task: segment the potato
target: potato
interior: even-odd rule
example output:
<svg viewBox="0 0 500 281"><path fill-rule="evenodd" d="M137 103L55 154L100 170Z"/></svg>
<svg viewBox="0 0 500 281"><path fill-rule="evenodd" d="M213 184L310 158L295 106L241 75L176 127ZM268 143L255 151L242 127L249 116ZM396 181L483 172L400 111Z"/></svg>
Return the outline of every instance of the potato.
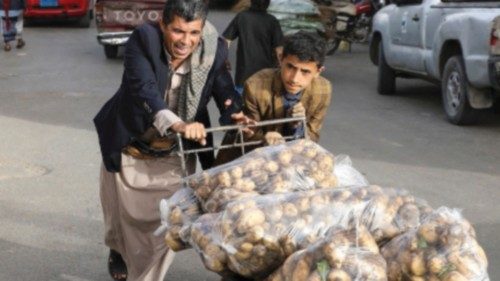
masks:
<svg viewBox="0 0 500 281"><path fill-rule="evenodd" d="M250 252L239 250L233 256L239 263L243 263L245 260L249 259L252 255L252 253Z"/></svg>
<svg viewBox="0 0 500 281"><path fill-rule="evenodd" d="M317 170L315 171L311 174L311 178L315 180L318 183L324 180L326 176L326 174L321 170Z"/></svg>
<svg viewBox="0 0 500 281"><path fill-rule="evenodd" d="M437 242L439 238L438 227L437 223L432 222L428 222L423 224L419 227L418 234L421 237L429 244L433 244Z"/></svg>
<svg viewBox="0 0 500 281"><path fill-rule="evenodd" d="M181 241L180 240L173 237L171 232L167 232L165 236L165 242L167 246L171 249L176 252L184 249L188 246Z"/></svg>
<svg viewBox="0 0 500 281"><path fill-rule="evenodd" d="M388 262L387 267L387 276L389 281L391 281L402 280L403 274L401 267L399 263L395 261L390 261L392 262Z"/></svg>
<svg viewBox="0 0 500 281"><path fill-rule="evenodd" d="M202 200L204 199L208 199L211 194L213 190L210 186L206 185L201 185L203 186L199 186L194 192L197 197Z"/></svg>
<svg viewBox="0 0 500 281"><path fill-rule="evenodd" d="M312 272L309 276L306 281L323 281L322 277L320 276L318 272L314 271L315 272Z"/></svg>
<svg viewBox="0 0 500 281"><path fill-rule="evenodd" d="M279 163L284 166L287 166L291 164L292 156L293 158L293 154L292 152L288 150L284 150L278 154Z"/></svg>
<svg viewBox="0 0 500 281"><path fill-rule="evenodd" d="M279 169L279 164L277 162L273 161L269 161L264 164L264 168L268 173L273 174L277 173Z"/></svg>
<svg viewBox="0 0 500 281"><path fill-rule="evenodd" d="M446 265L446 260L443 256L438 255L431 257L427 262L427 267L431 273L435 274L436 275L443 271Z"/></svg>
<svg viewBox="0 0 500 281"><path fill-rule="evenodd" d="M332 157L328 154L319 154L315 159L315 161L319 163L320 167L321 167L325 170L329 170L333 169L334 163L334 158Z"/></svg>
<svg viewBox="0 0 500 281"><path fill-rule="evenodd" d="M205 267L209 270L215 272L222 272L226 269L224 265L218 260L214 259L205 259L204 262Z"/></svg>
<svg viewBox="0 0 500 281"><path fill-rule="evenodd" d="M412 255L412 259L410 265L410 270L413 275L418 276L424 276L424 275L426 272L425 260L424 259L423 253L417 253L419 254L414 254Z"/></svg>
<svg viewBox="0 0 500 281"><path fill-rule="evenodd" d="M420 221L420 212L418 206L413 203L405 203L404 205L399 208L398 213L399 218L398 219L403 222L404 222L405 226L410 227L414 227L419 225Z"/></svg>
<svg viewBox="0 0 500 281"><path fill-rule="evenodd" d="M336 244L332 250L328 253L325 252L327 260L328 260L331 267L334 268L340 269L346 258L347 254L346 246L342 247L337 246Z"/></svg>
<svg viewBox="0 0 500 281"><path fill-rule="evenodd" d="M349 274L346 274L348 273L344 271L339 269L333 269L335 270L331 270L327 277L327 281L350 281L352 280Z"/></svg>
<svg viewBox="0 0 500 281"><path fill-rule="evenodd" d="M215 259L223 263L225 263L227 260L227 256L225 252L217 245L210 243L212 244L208 244L204 250L204 254L208 257Z"/></svg>
<svg viewBox="0 0 500 281"><path fill-rule="evenodd" d="M267 213L268 218L272 221L275 222L280 221L280 220L282 217L283 213L281 209L281 208L276 207L278 208L273 208L268 212Z"/></svg>
<svg viewBox="0 0 500 281"><path fill-rule="evenodd" d="M302 152L302 154L308 158L313 158L318 154L318 150L316 148L312 147L309 147L305 148Z"/></svg>
<svg viewBox="0 0 500 281"><path fill-rule="evenodd" d="M471 280L464 277L464 276L459 273L455 271L453 271L449 273L441 280L446 281L466 281Z"/></svg>
<svg viewBox="0 0 500 281"><path fill-rule="evenodd" d="M225 171L224 171L217 175L217 179L220 186L224 188L226 188L230 187L232 183L231 181L231 177L229 173Z"/></svg>
<svg viewBox="0 0 500 281"><path fill-rule="evenodd" d="M288 236L281 241L281 247L285 255L288 256L292 255L294 253L298 250L297 244L294 238L289 236Z"/></svg>
<svg viewBox="0 0 500 281"><path fill-rule="evenodd" d="M264 228L261 226L255 226L248 231L245 237L245 240L249 242L254 243L260 242L263 238L265 233Z"/></svg>
<svg viewBox="0 0 500 281"><path fill-rule="evenodd" d="M290 281L303 281L307 279L309 275L311 266L309 263L308 259L302 259L297 262L297 263L293 271L292 277Z"/></svg>
<svg viewBox="0 0 500 281"><path fill-rule="evenodd" d="M234 180L241 179L243 175L243 168L239 166L236 166L230 170L230 174L231 176Z"/></svg>
<svg viewBox="0 0 500 281"><path fill-rule="evenodd" d="M299 213L297 209L294 204L290 203L285 203L283 206L283 214L288 217L293 217L291 218L297 217L298 213Z"/></svg>
<svg viewBox="0 0 500 281"><path fill-rule="evenodd" d="M277 238L275 237L277 236L268 235L264 235L262 241L264 245L268 251L275 251L277 252L281 250L281 248Z"/></svg>
<svg viewBox="0 0 500 281"><path fill-rule="evenodd" d="M239 250L241 250L243 252L251 252L253 249L253 244L247 242L240 244Z"/></svg>
<svg viewBox="0 0 500 281"><path fill-rule="evenodd" d="M243 233L248 229L255 226L262 224L263 224L266 219L266 215L261 210L254 208L253 209L249 209L242 212L240 218L237 222L237 224L238 232Z"/></svg>
<svg viewBox="0 0 500 281"><path fill-rule="evenodd" d="M477 261L477 260L474 259L466 255L465 256L463 252L457 253L459 252L455 252L455 254L449 256L448 258L449 260L460 274L468 279L474 279L474 277L477 273L481 271L480 263L479 265Z"/></svg>
<svg viewBox="0 0 500 281"><path fill-rule="evenodd" d="M267 255L268 250L264 245L260 244L253 246L253 255L257 256L258 257L263 257Z"/></svg>

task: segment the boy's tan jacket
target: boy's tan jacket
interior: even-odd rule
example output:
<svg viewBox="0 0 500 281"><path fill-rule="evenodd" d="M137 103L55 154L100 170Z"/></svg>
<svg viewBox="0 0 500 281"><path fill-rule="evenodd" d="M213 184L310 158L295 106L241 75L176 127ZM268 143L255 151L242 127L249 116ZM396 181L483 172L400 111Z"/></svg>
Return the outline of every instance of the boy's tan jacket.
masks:
<svg viewBox="0 0 500 281"><path fill-rule="evenodd" d="M278 69L264 69L251 76L245 83L244 94L244 110L246 115L256 121L262 121L283 118L287 117L284 109L283 96L284 91L279 71ZM318 143L324 119L331 101L332 91L330 81L320 76L313 80L309 86L304 89L300 102L304 105L306 113L307 132L310 139ZM222 150L218 153L215 165L219 165L233 160L241 155L240 149L227 149ZM270 127L267 127L262 130L257 131L251 140L262 140L265 133L271 131L283 132L282 124ZM223 142L225 145L234 141L226 137Z"/></svg>
<svg viewBox="0 0 500 281"><path fill-rule="evenodd" d="M284 90L280 75L279 70L275 69L264 69L251 76L245 83L244 96L244 109L246 114L251 118L257 121L269 120L287 117L284 109L283 98L283 94ZM301 100L306 112L307 129L309 137L313 141L318 142L320 135L320 131L331 100L332 91L330 81L320 76L312 80L311 84L303 90ZM282 126L276 126L265 131L276 131L282 134ZM262 137L259 133L255 138Z"/></svg>

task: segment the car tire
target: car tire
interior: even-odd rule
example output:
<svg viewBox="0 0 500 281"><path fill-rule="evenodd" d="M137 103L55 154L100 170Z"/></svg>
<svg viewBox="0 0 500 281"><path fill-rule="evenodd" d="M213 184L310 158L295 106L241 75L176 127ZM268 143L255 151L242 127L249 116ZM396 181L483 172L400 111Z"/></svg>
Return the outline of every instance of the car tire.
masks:
<svg viewBox="0 0 500 281"><path fill-rule="evenodd" d="M118 46L112 45L104 45L104 51L106 58L111 59L115 59L117 57L118 53Z"/></svg>
<svg viewBox="0 0 500 281"><path fill-rule="evenodd" d="M452 124L461 125L472 124L477 118L479 111L471 107L468 97L468 92L471 88L466 75L464 64L462 56L453 56L447 60L444 69L441 82L442 98L443 105L447 118Z"/></svg>
<svg viewBox="0 0 500 281"><path fill-rule="evenodd" d="M387 64L384 53L382 41L380 41L378 48L378 73L377 90L380 95L393 95L395 92L395 86L396 75L394 70Z"/></svg>
<svg viewBox="0 0 500 281"><path fill-rule="evenodd" d="M78 20L77 25L82 28L86 28L90 27L92 15L92 11L90 9L85 15Z"/></svg>

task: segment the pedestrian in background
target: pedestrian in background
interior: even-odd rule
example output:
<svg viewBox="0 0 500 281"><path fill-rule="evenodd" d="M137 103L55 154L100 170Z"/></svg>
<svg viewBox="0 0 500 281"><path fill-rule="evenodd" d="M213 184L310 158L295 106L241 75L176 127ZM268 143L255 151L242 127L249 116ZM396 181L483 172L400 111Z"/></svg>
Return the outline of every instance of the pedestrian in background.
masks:
<svg viewBox="0 0 500 281"><path fill-rule="evenodd" d="M11 49L10 42L17 39L17 43L16 48L20 49L26 44L22 38L23 24L23 13L25 8L25 4L24 0L0 0L0 29L1 29L4 41L4 51L10 51Z"/></svg>
<svg viewBox="0 0 500 281"><path fill-rule="evenodd" d="M250 8L237 14L223 33L223 37L228 41L228 45L232 40L238 39L235 80L236 90L241 94L243 90L243 86L246 79L258 71L265 68L272 68L277 66L280 53L283 36L279 21L274 17L266 12L271 0L251 0L251 4Z"/></svg>

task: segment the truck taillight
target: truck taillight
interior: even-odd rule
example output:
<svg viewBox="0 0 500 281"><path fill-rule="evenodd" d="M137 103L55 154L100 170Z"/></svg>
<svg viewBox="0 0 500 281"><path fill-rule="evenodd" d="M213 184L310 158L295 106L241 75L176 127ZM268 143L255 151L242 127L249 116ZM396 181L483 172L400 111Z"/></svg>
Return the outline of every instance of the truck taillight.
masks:
<svg viewBox="0 0 500 281"><path fill-rule="evenodd" d="M493 24L490 38L490 42L491 54L494 55L500 55L500 17L496 17L493 22Z"/></svg>

